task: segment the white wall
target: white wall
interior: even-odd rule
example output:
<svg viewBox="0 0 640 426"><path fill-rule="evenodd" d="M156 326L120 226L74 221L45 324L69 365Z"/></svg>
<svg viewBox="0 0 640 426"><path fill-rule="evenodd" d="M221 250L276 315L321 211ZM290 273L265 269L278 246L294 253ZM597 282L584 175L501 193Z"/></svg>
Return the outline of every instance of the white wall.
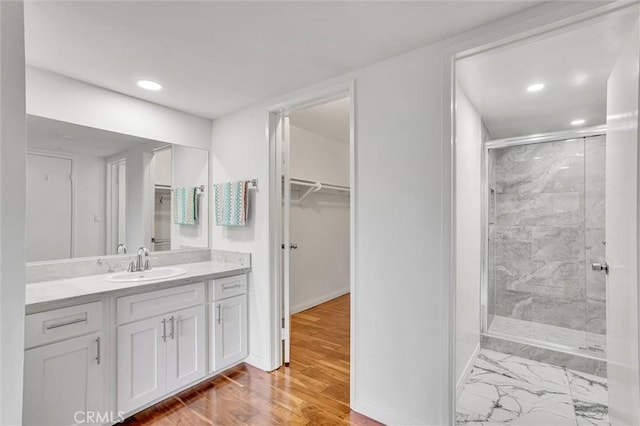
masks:
<svg viewBox="0 0 640 426"><path fill-rule="evenodd" d="M480 115L459 86L456 90L456 149L455 153L456 169L456 235L456 258L461 260L456 264L456 340L455 344L456 390L462 390L466 376L472 366L480 344L480 289L481 267L481 195L482 175L481 171L482 151L482 123Z"/></svg>
<svg viewBox="0 0 640 426"><path fill-rule="evenodd" d="M171 249L175 249L195 247L209 247L209 202L210 192L208 183L209 177L209 151L178 146L174 146L172 152L172 184L174 188L204 185L206 190L200 196L199 220L193 225L178 225L171 222Z"/></svg>
<svg viewBox="0 0 640 426"><path fill-rule="evenodd" d="M291 118L290 133L291 177L349 186L349 143L331 139L296 126L295 121Z"/></svg>
<svg viewBox="0 0 640 426"><path fill-rule="evenodd" d="M445 251L442 244L446 229L442 201L447 164L442 164L442 135L441 60L439 48L433 47L403 55L361 70L344 78L356 77L356 191L357 237L355 323L357 352L351 356L355 366L355 398L350 401L355 410L386 423L422 424L442 424L445 417L447 373L441 362L448 333L441 319L449 313L443 297ZM270 300L268 263L268 195L261 190L253 207L257 210L253 221L243 231L214 229L213 240L217 247L236 250L250 250L253 254L253 281L250 294L250 361L261 368L269 368ZM213 121L213 167L215 180L252 176L250 170L266 183L268 168L268 143L265 137L266 103ZM331 83L325 82L308 90L313 90Z"/></svg>
<svg viewBox="0 0 640 426"><path fill-rule="evenodd" d="M25 238L26 142L25 138L26 132L24 70L24 44L23 1L0 2L0 379L0 425L21 425L22 411L24 340L25 255L24 250Z"/></svg>
<svg viewBox="0 0 640 426"><path fill-rule="evenodd" d="M139 99L131 97L44 70L28 67L26 75L27 83L27 113L34 115L159 141L208 149L210 145L211 120L203 118Z"/></svg>
<svg viewBox="0 0 640 426"><path fill-rule="evenodd" d="M442 408L447 396L441 387L446 381L447 371L441 363L443 337L448 333L443 321L448 309L442 302L442 287L445 282L447 224L444 204L448 163L443 161L442 113L442 60L440 50L434 46L396 57L358 72L356 84L356 120L357 148L356 171L357 253L355 304L356 327L355 394L354 409L386 423L419 424L443 424L446 416Z"/></svg>
<svg viewBox="0 0 640 426"><path fill-rule="evenodd" d="M450 124L451 54L514 35L596 6L582 3L552 3L456 37L385 61L349 74L229 115L214 121L212 141L215 179L257 177L265 184L268 173L268 143L265 133L268 106L353 78L355 82L356 163L354 196L356 209L356 277L354 297L355 347L351 407L360 413L390 424L445 424L450 422L454 373L447 368L452 365L452 286L451 232L452 194ZM221 248L252 251L254 260L253 279L250 297L250 362L262 368L270 366L270 308L268 226L268 194L261 191L255 201L256 216L245 230L214 230L213 243Z"/></svg>
<svg viewBox="0 0 640 426"><path fill-rule="evenodd" d="M172 147L168 147L168 148L156 151L152 161L154 181L154 185L171 186L172 184Z"/></svg>
<svg viewBox="0 0 640 426"><path fill-rule="evenodd" d="M265 134L267 115L264 105L240 111L219 120L214 120L212 136L212 184L229 181L258 178L259 188L249 190L249 217L246 227L228 227L216 226L212 216L210 220L212 245L218 249L250 252L252 256L252 272L249 276L248 298L249 308L249 355L248 362L257 367L266 370L272 370L271 347L271 293L269 285L269 223L268 194L269 146Z"/></svg>
<svg viewBox="0 0 640 426"><path fill-rule="evenodd" d="M298 244L298 250L291 250L290 271L290 305L293 314L345 294L349 292L350 266L350 223L349 195L342 193L330 194L321 192L311 195L302 206L297 201L306 188L301 191L293 191L290 215L291 242ZM332 140L295 126L292 119L290 127L290 164L293 177L349 186L349 148L348 143Z"/></svg>

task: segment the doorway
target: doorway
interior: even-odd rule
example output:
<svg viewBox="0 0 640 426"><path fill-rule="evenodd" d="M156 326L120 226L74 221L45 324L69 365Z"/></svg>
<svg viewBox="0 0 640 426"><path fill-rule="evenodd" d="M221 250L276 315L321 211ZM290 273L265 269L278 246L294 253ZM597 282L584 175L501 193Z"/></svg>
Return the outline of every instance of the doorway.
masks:
<svg viewBox="0 0 640 426"><path fill-rule="evenodd" d="M563 424L614 422L635 424L640 417L639 406L637 267L622 266L637 263L637 219L631 220L625 212L635 210L637 186L638 25L639 13L637 5L617 9L517 41L455 58L456 262L455 375L458 424L477 422ZM513 388L537 391L539 396L525 400ZM514 380L509 383L495 379L501 374ZM620 254L620 247L625 247L633 259ZM541 397L553 392L553 401ZM627 341L626 350L620 346L620 339ZM527 375L524 370L537 372L535 377ZM621 221L627 232L622 236ZM620 151L628 156L622 162Z"/></svg>
<svg viewBox="0 0 640 426"><path fill-rule="evenodd" d="M346 297L348 311L352 312L356 295L354 285L355 265L354 157L353 82L349 82L283 102L269 109L269 132L271 173L270 182L270 235L274 325L273 346L274 368L296 362L295 354L291 353L291 341L296 338L291 329L291 316L313 307L322 307L324 303L341 296ZM350 337L347 350L353 359L354 326L349 314L345 319ZM349 376L353 374L354 365L350 363Z"/></svg>
<svg viewBox="0 0 640 426"><path fill-rule="evenodd" d="M288 167L284 167L283 191L285 195L282 214L283 240L290 240L283 265L284 288L288 287L289 297L283 301L284 309L291 316L350 293L350 200L349 173L350 99L346 97L291 111L287 116L288 129L284 130L288 136L285 148ZM287 346L292 344L285 339L285 365L289 363ZM289 334L293 340L297 334L293 330Z"/></svg>
<svg viewBox="0 0 640 426"><path fill-rule="evenodd" d="M126 171L127 169L126 158L121 158L107 163L107 242L106 253L111 254L126 253L126 193Z"/></svg>

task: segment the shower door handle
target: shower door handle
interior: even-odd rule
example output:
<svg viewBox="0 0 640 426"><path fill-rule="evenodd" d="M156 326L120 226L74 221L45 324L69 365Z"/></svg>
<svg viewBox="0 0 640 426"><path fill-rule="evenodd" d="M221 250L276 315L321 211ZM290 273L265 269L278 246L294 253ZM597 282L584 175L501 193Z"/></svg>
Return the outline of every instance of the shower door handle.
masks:
<svg viewBox="0 0 640 426"><path fill-rule="evenodd" d="M600 263L592 263L592 270L597 271L604 271L607 275L609 272L609 266L606 262L602 264Z"/></svg>

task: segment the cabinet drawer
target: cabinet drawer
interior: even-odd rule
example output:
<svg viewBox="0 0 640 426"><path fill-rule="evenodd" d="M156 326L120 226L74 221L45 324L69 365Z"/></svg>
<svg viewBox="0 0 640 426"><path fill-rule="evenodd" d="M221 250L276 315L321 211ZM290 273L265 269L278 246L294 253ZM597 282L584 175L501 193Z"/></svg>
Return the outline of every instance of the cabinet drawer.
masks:
<svg viewBox="0 0 640 426"><path fill-rule="evenodd" d="M189 307L204 303L205 299L204 290L204 283L198 283L187 285L122 297L117 299L117 323L120 324L146 318Z"/></svg>
<svg viewBox="0 0 640 426"><path fill-rule="evenodd" d="M90 303L28 315L25 318L25 348L29 348L73 337L79 336L101 330L103 326L103 303L100 301Z"/></svg>
<svg viewBox="0 0 640 426"><path fill-rule="evenodd" d="M209 301L219 300L238 295L243 294L247 292L247 274L238 275L224 278L212 280L209 283Z"/></svg>

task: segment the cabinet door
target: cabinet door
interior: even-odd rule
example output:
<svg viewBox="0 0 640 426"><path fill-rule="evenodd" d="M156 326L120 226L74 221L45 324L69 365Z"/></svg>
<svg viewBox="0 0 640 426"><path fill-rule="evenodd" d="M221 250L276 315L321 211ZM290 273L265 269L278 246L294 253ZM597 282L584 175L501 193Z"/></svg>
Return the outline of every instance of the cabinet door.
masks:
<svg viewBox="0 0 640 426"><path fill-rule="evenodd" d="M117 334L117 410L127 413L145 404L163 396L166 392L166 341L168 334L168 324L166 324L165 316L159 316L118 327Z"/></svg>
<svg viewBox="0 0 640 426"><path fill-rule="evenodd" d="M100 332L25 351L23 425L68 425L85 424L86 419L95 418L96 414L104 415L104 400L106 395L104 388L104 334Z"/></svg>
<svg viewBox="0 0 640 426"><path fill-rule="evenodd" d="M175 312L166 316L167 322L167 393L189 384L205 376L205 338L206 340L204 306L201 305Z"/></svg>
<svg viewBox="0 0 640 426"><path fill-rule="evenodd" d="M246 295L240 295L216 302L210 315L214 332L214 345L213 352L215 355L213 359L213 371L219 371L243 359L247 356L247 300Z"/></svg>

